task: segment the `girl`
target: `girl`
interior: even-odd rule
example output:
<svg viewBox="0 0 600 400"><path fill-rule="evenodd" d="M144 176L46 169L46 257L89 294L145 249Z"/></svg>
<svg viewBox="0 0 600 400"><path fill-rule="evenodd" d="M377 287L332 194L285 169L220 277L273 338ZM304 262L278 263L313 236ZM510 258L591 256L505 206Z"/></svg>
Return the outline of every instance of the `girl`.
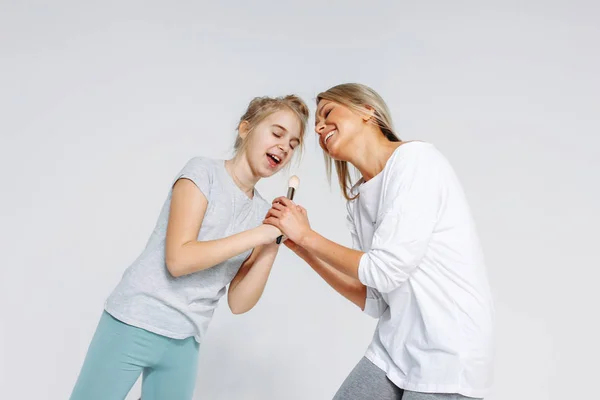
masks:
<svg viewBox="0 0 600 400"><path fill-rule="evenodd" d="M379 95L368 87L357 84L342 84L317 95L316 129L325 157L334 160L341 189L348 202L348 218L354 250L328 240L311 229L305 210L285 197L275 199L265 221L280 229L288 238L285 244L303 259L337 291L379 321L372 341L365 355L338 390L335 399L399 399L406 400L483 398L490 384L493 308L482 255L476 232L462 188L449 163L432 144L420 142L402 142L394 132L388 108ZM352 188L348 170L349 162L363 175Z"/></svg>
<svg viewBox="0 0 600 400"><path fill-rule="evenodd" d="M125 272L121 281L106 301L105 308L71 396L73 400L124 399L139 375L143 373L142 396L144 400L162 399L181 400L192 398L196 375L199 346L219 300L226 292L225 286L230 283L227 299L230 309L236 314L247 312L257 303L263 291L278 249L275 239L282 233L273 226L261 223L270 207L255 189L256 183L262 178L271 176L284 167L301 147L308 117L308 108L300 98L292 95L278 98L255 98L240 120L234 158L225 161L199 157L191 159L177 176L144 251Z"/></svg>

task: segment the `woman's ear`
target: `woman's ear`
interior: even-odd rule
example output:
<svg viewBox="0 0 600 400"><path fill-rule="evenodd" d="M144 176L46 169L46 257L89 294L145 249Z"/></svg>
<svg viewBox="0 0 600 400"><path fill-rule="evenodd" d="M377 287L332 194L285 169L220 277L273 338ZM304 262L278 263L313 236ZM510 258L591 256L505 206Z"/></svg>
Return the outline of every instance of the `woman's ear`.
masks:
<svg viewBox="0 0 600 400"><path fill-rule="evenodd" d="M364 122L368 122L374 117L375 113L375 112L374 108L368 105L365 105L364 107L363 114L362 118Z"/></svg>
<svg viewBox="0 0 600 400"><path fill-rule="evenodd" d="M248 122L248 121L243 120L239 125L238 128L239 135L242 140L245 140L250 130L250 126Z"/></svg>

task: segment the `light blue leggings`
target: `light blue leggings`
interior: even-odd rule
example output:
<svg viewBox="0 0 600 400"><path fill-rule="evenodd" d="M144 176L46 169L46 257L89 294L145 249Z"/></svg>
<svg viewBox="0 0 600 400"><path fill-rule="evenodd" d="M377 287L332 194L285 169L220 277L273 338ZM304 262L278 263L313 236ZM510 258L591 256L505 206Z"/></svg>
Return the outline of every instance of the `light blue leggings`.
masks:
<svg viewBox="0 0 600 400"><path fill-rule="evenodd" d="M179 340L158 335L142 329L131 326L119 321L104 311L88 350L85 360L70 398L72 400L123 400L142 372L142 400L168 399L173 400L190 400L193 396L197 370L199 346L193 337Z"/></svg>

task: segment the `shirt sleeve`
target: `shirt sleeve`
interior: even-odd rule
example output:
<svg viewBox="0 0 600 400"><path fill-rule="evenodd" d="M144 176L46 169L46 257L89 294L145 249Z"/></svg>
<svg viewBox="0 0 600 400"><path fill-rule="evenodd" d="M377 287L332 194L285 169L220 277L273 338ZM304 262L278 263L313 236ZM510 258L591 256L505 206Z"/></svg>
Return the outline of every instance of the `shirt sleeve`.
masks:
<svg viewBox="0 0 600 400"><path fill-rule="evenodd" d="M389 306L382 297L381 293L376 289L372 287L366 286L367 291L366 296L364 312L368 315L374 318L379 318ZM348 201L347 208L348 211L346 219L347 225L350 231L352 239L352 248L356 250L361 250L361 248L356 228L353 221L351 204Z"/></svg>
<svg viewBox="0 0 600 400"><path fill-rule="evenodd" d="M398 155L391 166L390 172L382 190L382 201L376 223L371 249L361 257L358 272L359 280L368 287L373 287L381 293L388 293L402 285L419 265L425 254L436 224L442 201L442 188L439 177L439 160L433 149L419 147L418 149L413 149Z"/></svg>
<svg viewBox="0 0 600 400"><path fill-rule="evenodd" d="M210 160L200 157L196 157L191 159L190 159L176 177L172 184L174 184L180 179L188 179L194 183L210 202L211 188L213 179L211 171L212 171Z"/></svg>

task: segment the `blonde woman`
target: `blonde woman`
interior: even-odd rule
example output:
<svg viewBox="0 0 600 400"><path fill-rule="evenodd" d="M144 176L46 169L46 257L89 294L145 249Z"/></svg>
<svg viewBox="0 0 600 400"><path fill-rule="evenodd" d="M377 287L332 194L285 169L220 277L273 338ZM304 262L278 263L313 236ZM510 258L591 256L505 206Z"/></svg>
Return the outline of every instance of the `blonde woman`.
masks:
<svg viewBox="0 0 600 400"><path fill-rule="evenodd" d="M383 99L371 88L358 84L341 84L318 95L315 130L327 160L334 160L340 186L348 202L348 224L353 241L352 249L331 241L311 229L305 210L285 197L276 199L265 221L280 229L288 238L285 244L308 263L328 284L367 313L379 320L373 339L365 354L335 394L335 400L373 399L432 400L483 398L490 385L492 351L493 307L478 237L462 187L449 162L432 144L421 142L402 142L395 133L389 111ZM356 168L362 177L352 186L348 163Z"/></svg>

